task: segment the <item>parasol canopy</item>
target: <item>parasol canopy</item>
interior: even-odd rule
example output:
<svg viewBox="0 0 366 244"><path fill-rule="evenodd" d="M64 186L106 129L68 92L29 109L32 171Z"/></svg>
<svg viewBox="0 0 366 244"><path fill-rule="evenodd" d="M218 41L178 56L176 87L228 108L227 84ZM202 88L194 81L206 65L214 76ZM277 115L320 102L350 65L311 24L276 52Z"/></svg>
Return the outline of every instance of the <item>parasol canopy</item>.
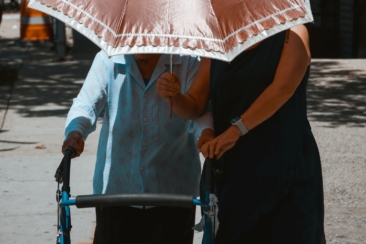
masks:
<svg viewBox="0 0 366 244"><path fill-rule="evenodd" d="M194 55L229 61L249 47L272 35L297 25L312 22L313 18L310 8L309 0L183 0L135 0L131 1L125 0L30 0L28 7L41 11L57 18L81 33L94 42L110 56L121 54L148 53L160 53Z"/></svg>

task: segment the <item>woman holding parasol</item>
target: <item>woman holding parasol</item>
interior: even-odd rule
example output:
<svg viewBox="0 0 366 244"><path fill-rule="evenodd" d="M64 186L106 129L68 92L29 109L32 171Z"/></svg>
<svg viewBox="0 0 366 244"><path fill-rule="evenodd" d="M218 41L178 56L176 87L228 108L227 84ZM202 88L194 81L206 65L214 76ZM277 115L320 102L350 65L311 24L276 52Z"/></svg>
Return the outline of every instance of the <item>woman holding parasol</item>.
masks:
<svg viewBox="0 0 366 244"><path fill-rule="evenodd" d="M211 100L213 112L216 138L199 148L205 157L216 158L227 179L218 183L219 212L218 216L220 224L215 243L306 243L310 244L325 243L324 230L324 210L322 177L319 153L307 118L306 105L306 86L309 75L309 66L311 61L308 32L305 26L299 25L285 31L279 32L240 54L229 63L216 60L203 59L195 80L186 94L179 93L176 88L175 79L166 72L157 82L158 92L162 97L173 100L175 113L187 119L195 118L203 112L207 102Z"/></svg>

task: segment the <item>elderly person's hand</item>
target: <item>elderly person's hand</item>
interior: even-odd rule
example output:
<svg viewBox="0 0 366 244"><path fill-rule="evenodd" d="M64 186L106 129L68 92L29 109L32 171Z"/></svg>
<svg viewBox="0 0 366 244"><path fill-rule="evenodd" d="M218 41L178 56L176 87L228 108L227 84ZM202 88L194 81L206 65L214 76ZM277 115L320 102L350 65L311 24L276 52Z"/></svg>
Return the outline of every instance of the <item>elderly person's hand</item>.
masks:
<svg viewBox="0 0 366 244"><path fill-rule="evenodd" d="M73 131L68 134L67 138L64 142L62 146L62 153L64 153L70 146L74 148L76 152L73 158L81 156L80 155L84 149L84 141L82 136L80 132L76 131Z"/></svg>
<svg viewBox="0 0 366 244"><path fill-rule="evenodd" d="M206 129L205 129L201 132L201 136L198 139L197 143L197 147L201 153L201 149L204 144L214 139L215 138L215 134L213 130L209 128Z"/></svg>
<svg viewBox="0 0 366 244"><path fill-rule="evenodd" d="M163 97L169 104L171 99L181 92L181 84L179 78L173 73L172 75L166 72L160 76L157 80L157 84L156 85L157 89L157 93L162 97Z"/></svg>
<svg viewBox="0 0 366 244"><path fill-rule="evenodd" d="M225 132L218 136L214 139L204 144L201 148L201 152L205 158L214 158L219 159L223 154L234 146L239 138L240 138L241 134L240 130L235 126L231 126Z"/></svg>

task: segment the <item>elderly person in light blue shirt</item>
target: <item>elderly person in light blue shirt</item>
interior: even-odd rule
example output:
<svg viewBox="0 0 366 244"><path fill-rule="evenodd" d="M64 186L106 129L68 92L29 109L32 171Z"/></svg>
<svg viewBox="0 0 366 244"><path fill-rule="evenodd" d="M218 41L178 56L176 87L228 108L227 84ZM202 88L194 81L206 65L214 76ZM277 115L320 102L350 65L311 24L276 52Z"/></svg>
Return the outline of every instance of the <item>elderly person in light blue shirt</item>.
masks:
<svg viewBox="0 0 366 244"><path fill-rule="evenodd" d="M213 136L212 113L207 112L195 121L185 120L174 114L170 119L169 104L156 93L156 80L170 68L170 55L150 54L122 55L109 58L102 50L96 56L88 75L78 96L74 100L67 117L63 147L63 152L69 146L74 146L78 157L83 150L84 142L89 134L95 130L98 117L104 112L103 122L99 140L93 184L94 194L133 193L164 193L198 195L199 180L201 171L199 155L197 148L197 139L201 137L200 142ZM94 243L122 243L143 242L166 243L192 243L193 239L192 227L194 223L195 209L188 209L155 207L151 208L120 207L96 208L97 222L94 239ZM199 60L195 57L173 55L172 68L183 93L189 88L199 67Z"/></svg>

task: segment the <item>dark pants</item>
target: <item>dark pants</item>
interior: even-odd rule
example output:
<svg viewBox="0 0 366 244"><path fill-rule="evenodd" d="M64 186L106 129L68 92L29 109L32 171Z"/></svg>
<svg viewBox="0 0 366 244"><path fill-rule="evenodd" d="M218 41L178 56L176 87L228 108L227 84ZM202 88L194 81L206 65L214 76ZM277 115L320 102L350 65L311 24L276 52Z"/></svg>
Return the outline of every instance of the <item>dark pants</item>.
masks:
<svg viewBox="0 0 366 244"><path fill-rule="evenodd" d="M184 208L162 207L156 207L148 209L142 209L130 207L105 207L101 208L96 208L96 227L94 237L94 244L106 244L129 243L136 243L173 244L192 244L193 240L193 232L192 228L195 221L195 207L188 209Z"/></svg>

